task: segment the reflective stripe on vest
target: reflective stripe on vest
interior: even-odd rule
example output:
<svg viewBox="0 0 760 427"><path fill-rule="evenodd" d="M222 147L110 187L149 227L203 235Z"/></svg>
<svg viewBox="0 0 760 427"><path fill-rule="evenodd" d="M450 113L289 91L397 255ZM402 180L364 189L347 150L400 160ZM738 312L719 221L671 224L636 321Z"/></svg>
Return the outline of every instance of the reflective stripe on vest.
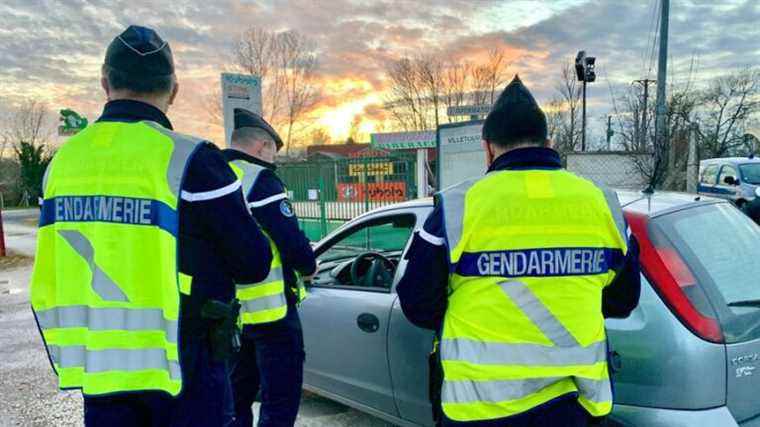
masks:
<svg viewBox="0 0 760 427"><path fill-rule="evenodd" d="M492 420L516 415L564 394L578 392L578 401L592 416L608 415L612 406L611 386L607 368L607 348L601 306L601 291L611 281L626 252L626 227L615 192L603 190L565 171L504 171L490 173L481 179L466 181L442 191L437 198L443 209L446 242L451 264L449 302L445 318L440 347L444 378L441 400L444 412L449 419L460 421Z"/></svg>
<svg viewBox="0 0 760 427"><path fill-rule="evenodd" d="M285 284L283 275L281 258L278 250L272 239L267 236L270 242L270 248L272 252L272 260L268 277L261 282L250 284L237 284L237 291L236 295L241 304L241 321L243 325L252 325L272 322L284 318L287 313L287 301L285 295ZM258 178L265 167L240 160L236 160L229 163L231 168L242 182L243 193L246 199L252 190Z"/></svg>
<svg viewBox="0 0 760 427"><path fill-rule="evenodd" d="M32 307L61 388L81 388L86 395L100 395L123 392L158 390L177 396L183 387L178 348L180 283L178 261L179 196L187 165L202 141L170 131L153 122L99 122L91 125L61 146L46 172L43 183L44 197L40 221L36 259L30 286ZM185 283L181 292L190 293L189 285Z"/></svg>

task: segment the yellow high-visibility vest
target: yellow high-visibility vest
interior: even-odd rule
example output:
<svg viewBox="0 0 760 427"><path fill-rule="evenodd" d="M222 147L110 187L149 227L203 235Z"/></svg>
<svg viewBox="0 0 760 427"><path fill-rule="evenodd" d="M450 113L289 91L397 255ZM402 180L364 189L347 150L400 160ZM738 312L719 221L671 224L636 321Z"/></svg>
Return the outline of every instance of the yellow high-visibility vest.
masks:
<svg viewBox="0 0 760 427"><path fill-rule="evenodd" d="M32 306L61 388L81 388L86 395L100 395L118 392L157 390L176 396L182 389L182 372L178 355L179 292L190 293L191 278L178 271L179 202L184 171L201 140L175 133L153 122L100 122L90 125L61 146L47 171L43 185L44 195L34 268L30 288Z"/></svg>
<svg viewBox="0 0 760 427"><path fill-rule="evenodd" d="M241 321L243 325L252 325L272 322L284 318L287 313L287 301L285 295L285 284L280 253L273 240L264 232L269 240L272 253L272 261L269 274L263 282L249 284L237 284L236 295L241 304ZM241 181L244 194L247 198L253 188L261 172L267 168L262 166L241 160L228 162L232 170ZM294 290L299 302L306 298L305 289L300 285ZM287 195L283 194L274 196L277 200L286 199ZM255 208L258 202L248 203L249 208ZM270 202L268 199L262 202Z"/></svg>
<svg viewBox="0 0 760 427"><path fill-rule="evenodd" d="M562 395L575 392L581 405L593 416L604 416L612 410L612 396L606 358L606 340L602 307L602 291L612 280L627 251L626 225L615 193L599 187L564 170L509 170L489 173L483 178L464 182L441 192L437 201L443 204L446 242L450 259L449 296L440 345L443 370L442 407L447 417L458 422L497 419L519 414Z"/></svg>

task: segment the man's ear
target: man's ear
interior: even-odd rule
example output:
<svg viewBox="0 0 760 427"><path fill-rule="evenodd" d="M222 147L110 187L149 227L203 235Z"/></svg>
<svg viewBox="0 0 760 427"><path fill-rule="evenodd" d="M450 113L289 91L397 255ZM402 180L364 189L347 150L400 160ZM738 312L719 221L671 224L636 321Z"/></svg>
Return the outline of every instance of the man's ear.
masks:
<svg viewBox="0 0 760 427"><path fill-rule="evenodd" d="M110 101L110 87L108 83L108 81L106 77L101 77L101 86L106 94L108 100Z"/></svg>
<svg viewBox="0 0 760 427"><path fill-rule="evenodd" d="M169 99L168 104L168 105L172 105L178 93L179 87L179 83L175 81L173 87L172 92Z"/></svg>
<svg viewBox="0 0 760 427"><path fill-rule="evenodd" d="M481 144L484 150L486 155L485 154L486 167L490 167L490 166L494 159L494 156L493 149L488 141L482 138L481 143Z"/></svg>

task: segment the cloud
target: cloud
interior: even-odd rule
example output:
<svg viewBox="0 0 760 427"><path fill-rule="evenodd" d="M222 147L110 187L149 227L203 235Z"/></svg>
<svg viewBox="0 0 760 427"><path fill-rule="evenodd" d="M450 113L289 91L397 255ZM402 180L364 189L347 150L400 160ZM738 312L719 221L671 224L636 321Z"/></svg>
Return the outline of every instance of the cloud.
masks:
<svg viewBox="0 0 760 427"><path fill-rule="evenodd" d="M107 44L129 24L138 23L156 28L173 46L182 90L170 115L180 130L218 137L219 125L210 121L208 96L218 85L218 74L230 66L232 43L245 28L256 26L275 31L295 29L314 39L319 49L321 65L319 79L323 96L316 110L358 111L366 121L376 121L386 117L376 100L385 88L384 70L388 63L405 55L442 52L455 61L482 58L491 47L504 48L513 66L543 103L552 99L561 63L573 58L580 48L597 57L599 79L589 90L589 101L597 115L611 108L610 88L616 92L635 79L656 71L656 62L650 62L657 11L653 10L655 1L637 2L614 0L501 1L365 0L243 0L152 2L145 0L74 0L64 5L37 0L10 0L0 4L0 97L16 100L29 97L45 100L55 108L74 107L93 119L98 115L104 98L99 87L99 69ZM699 82L729 70L759 63L760 3L754 0L711 2L684 0L672 3L670 37L670 75L677 80L687 74L694 58L699 67L695 77Z"/></svg>

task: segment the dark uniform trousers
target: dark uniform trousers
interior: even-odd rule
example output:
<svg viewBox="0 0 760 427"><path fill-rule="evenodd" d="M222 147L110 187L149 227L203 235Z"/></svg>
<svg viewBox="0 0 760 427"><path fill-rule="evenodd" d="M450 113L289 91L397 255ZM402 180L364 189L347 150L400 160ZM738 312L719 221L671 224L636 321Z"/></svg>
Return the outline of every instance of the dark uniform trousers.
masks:
<svg viewBox="0 0 760 427"><path fill-rule="evenodd" d="M248 427L253 426L253 416L252 405L260 391L262 403L259 414L258 427L294 426L300 402L303 379L303 365L305 357L302 328L296 307L289 302L286 317L278 321L266 324L245 326L244 330L241 350L237 356L233 366L231 378L234 391L235 419L233 426Z"/></svg>

